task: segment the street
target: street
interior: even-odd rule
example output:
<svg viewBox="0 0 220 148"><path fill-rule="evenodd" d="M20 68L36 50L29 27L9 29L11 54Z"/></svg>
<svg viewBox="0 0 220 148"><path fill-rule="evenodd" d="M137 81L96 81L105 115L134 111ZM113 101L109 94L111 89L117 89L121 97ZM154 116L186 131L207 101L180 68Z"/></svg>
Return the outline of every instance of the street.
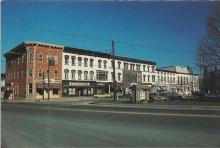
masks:
<svg viewBox="0 0 220 148"><path fill-rule="evenodd" d="M2 148L11 148L22 147L20 148L43 147L148 147L154 146L159 147L209 147L220 147L220 107L208 108L192 108L194 107L184 108L154 107L129 107L93 105L58 105L29 103L2 103L1 109L2 123L1 134L2 132Z"/></svg>

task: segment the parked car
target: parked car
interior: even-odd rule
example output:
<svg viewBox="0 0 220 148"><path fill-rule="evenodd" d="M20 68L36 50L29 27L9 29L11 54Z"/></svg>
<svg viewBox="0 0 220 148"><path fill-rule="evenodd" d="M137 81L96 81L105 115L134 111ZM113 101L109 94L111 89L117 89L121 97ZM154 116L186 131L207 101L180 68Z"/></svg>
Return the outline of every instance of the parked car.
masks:
<svg viewBox="0 0 220 148"><path fill-rule="evenodd" d="M114 95L110 94L106 93L107 94L97 94L92 97L96 98L110 98Z"/></svg>

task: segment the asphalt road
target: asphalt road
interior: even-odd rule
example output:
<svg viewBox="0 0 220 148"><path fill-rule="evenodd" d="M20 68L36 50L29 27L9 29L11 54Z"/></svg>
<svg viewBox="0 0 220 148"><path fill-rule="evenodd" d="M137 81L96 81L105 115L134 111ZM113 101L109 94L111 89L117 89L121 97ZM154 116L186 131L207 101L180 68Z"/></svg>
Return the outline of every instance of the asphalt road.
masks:
<svg viewBox="0 0 220 148"><path fill-rule="evenodd" d="M73 106L63 105L34 104L14 103L3 103L1 107L2 125L1 132L2 148L14 148L18 147L22 148L43 147L66 147L125 147L181 147L220 147L220 107L208 107L204 108L200 107L179 108L166 106L167 107L120 107L93 105L71 105Z"/></svg>

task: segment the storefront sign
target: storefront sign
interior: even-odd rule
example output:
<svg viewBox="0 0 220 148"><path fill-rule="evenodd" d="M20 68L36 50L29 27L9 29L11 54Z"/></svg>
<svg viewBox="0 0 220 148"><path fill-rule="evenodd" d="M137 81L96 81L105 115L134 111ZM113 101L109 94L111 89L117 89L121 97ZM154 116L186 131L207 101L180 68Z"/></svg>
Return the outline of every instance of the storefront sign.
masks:
<svg viewBox="0 0 220 148"><path fill-rule="evenodd" d="M90 86L90 83L86 82L69 82L69 85L72 86Z"/></svg>

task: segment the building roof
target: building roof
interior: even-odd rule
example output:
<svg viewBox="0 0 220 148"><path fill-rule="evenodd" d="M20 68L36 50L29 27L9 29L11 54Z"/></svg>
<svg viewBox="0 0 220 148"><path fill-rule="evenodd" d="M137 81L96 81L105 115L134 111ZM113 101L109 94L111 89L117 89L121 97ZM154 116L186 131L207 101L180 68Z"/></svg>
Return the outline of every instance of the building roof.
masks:
<svg viewBox="0 0 220 148"><path fill-rule="evenodd" d="M195 75L199 75L197 74L193 74L193 73L190 67L180 66L167 66L169 67L165 67L157 68L157 71L171 72L181 74Z"/></svg>

